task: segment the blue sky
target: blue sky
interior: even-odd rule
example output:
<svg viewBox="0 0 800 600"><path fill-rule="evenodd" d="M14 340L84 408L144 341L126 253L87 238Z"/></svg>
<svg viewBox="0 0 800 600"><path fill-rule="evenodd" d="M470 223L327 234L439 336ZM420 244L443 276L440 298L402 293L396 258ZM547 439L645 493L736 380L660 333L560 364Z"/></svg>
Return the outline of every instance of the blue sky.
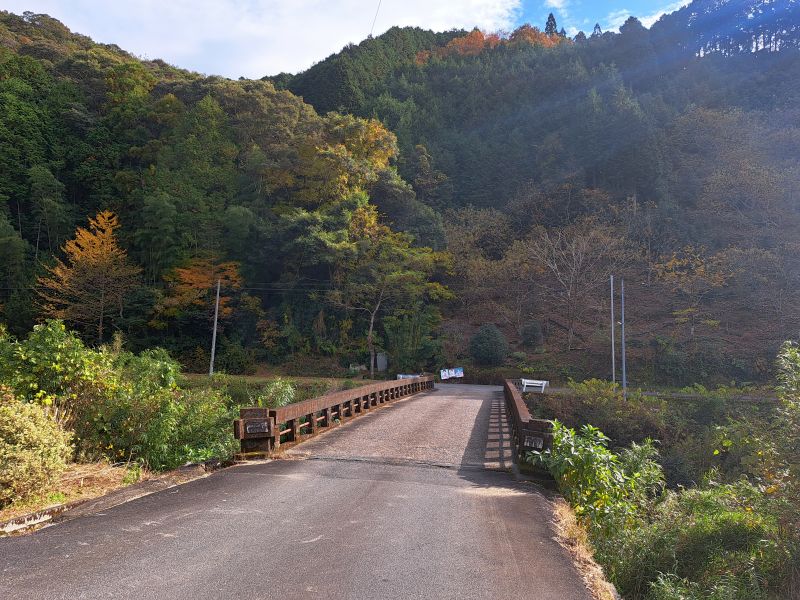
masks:
<svg viewBox="0 0 800 600"><path fill-rule="evenodd" d="M621 1L611 0L523 0L519 15L519 22L543 23L550 11L555 15L559 28L563 26L572 36L581 29L588 33L593 29L595 23L599 23L604 30L616 31L623 22L632 14L649 26L665 12L671 12L688 3L687 1L641 0L625 0Z"/></svg>
<svg viewBox="0 0 800 600"><path fill-rule="evenodd" d="M410 25L437 30L479 27L486 31L511 30L525 21L543 28L548 13L553 11L559 23L572 35L580 29L590 32L597 21L606 30L616 30L631 13L650 26L664 11L671 12L687 2L671 0L380 0L380 10L375 18L378 0L0 0L0 8L19 14L25 11L50 14L63 22L74 31L88 35L98 42L113 43L143 58L161 58L174 65L200 72L236 78L240 76L256 78L284 71L295 72L305 69L349 43L358 43L368 35L375 19L374 35L378 35L393 25Z"/></svg>

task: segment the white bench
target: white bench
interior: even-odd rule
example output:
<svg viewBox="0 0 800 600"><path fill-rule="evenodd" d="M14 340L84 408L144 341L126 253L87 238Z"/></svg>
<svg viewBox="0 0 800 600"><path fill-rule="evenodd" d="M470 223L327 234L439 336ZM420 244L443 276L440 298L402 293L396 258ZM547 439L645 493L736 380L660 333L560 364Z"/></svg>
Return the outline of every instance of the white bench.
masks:
<svg viewBox="0 0 800 600"><path fill-rule="evenodd" d="M532 392L544 393L545 388L549 385L549 381L542 380L522 379L520 381L521 387L521 391L523 392L534 391Z"/></svg>

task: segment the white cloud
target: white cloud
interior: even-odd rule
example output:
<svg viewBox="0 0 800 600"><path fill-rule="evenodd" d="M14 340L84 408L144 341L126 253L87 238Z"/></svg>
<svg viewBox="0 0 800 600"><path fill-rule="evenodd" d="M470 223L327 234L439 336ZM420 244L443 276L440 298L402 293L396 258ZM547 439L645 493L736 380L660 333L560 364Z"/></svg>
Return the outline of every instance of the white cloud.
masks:
<svg viewBox="0 0 800 600"><path fill-rule="evenodd" d="M377 4L372 0L126 0L4 0L2 8L19 14L26 10L49 14L65 23L72 30L90 36L97 42L114 43L137 55L148 58L161 58L175 65L205 73L237 77L242 76L255 78L284 71L295 72L308 67L349 43L358 43L369 34ZM511 29L521 8L521 0L382 0L374 31L377 36L393 25L415 26L442 31L454 28L470 29L475 26L488 30Z"/></svg>
<svg viewBox="0 0 800 600"><path fill-rule="evenodd" d="M610 12L605 18L605 24L604 31L615 31L631 16L631 12L627 9L621 9Z"/></svg>
<svg viewBox="0 0 800 600"><path fill-rule="evenodd" d="M552 8L558 11L563 18L569 18L569 9L568 11L569 0L545 0L545 7Z"/></svg>
<svg viewBox="0 0 800 600"><path fill-rule="evenodd" d="M662 15L674 12L689 4L689 0L680 0L678 1L663 7L657 11L640 19L642 23L645 27L650 28Z"/></svg>
<svg viewBox="0 0 800 600"><path fill-rule="evenodd" d="M616 30L631 16L636 16L645 27L650 28L662 15L673 12L689 4L689 0L681 0L662 7L652 14L644 16L634 15L627 9L621 9L613 11L605 16L605 30L612 31Z"/></svg>

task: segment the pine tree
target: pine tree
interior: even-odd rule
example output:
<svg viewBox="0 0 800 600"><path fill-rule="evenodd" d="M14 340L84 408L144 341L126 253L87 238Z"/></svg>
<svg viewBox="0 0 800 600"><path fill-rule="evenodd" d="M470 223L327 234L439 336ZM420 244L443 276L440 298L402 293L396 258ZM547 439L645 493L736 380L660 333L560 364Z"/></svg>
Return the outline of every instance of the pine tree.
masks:
<svg viewBox="0 0 800 600"><path fill-rule="evenodd" d="M597 37L602 35L602 30L599 24L600 23L596 23L593 30L591 37Z"/></svg>
<svg viewBox="0 0 800 600"><path fill-rule="evenodd" d="M545 34L552 36L557 35L558 30L556 20L553 14L554 13L550 13L547 19L545 30Z"/></svg>
<svg viewBox="0 0 800 600"><path fill-rule="evenodd" d="M58 318L87 330L95 329L98 342L102 342L106 323L115 313L121 315L125 296L137 286L140 269L128 260L126 252L118 246L114 232L119 226L117 215L109 211L102 211L94 218L89 220L90 229L78 228L74 239L67 242L63 248L67 262L57 259L56 264L48 269L49 277L39 277L39 295L42 301L43 312L48 316Z"/></svg>

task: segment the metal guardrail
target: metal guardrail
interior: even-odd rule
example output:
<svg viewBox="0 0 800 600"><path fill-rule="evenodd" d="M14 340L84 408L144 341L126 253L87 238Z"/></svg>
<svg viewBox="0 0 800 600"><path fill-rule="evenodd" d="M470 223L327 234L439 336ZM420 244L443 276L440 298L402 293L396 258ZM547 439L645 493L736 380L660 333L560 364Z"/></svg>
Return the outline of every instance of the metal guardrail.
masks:
<svg viewBox="0 0 800 600"><path fill-rule="evenodd" d="M242 454L255 453L269 453L279 448L281 444L297 442L331 426L336 422L358 416L372 408L400 398L407 397L434 387L434 376L428 375L415 378L381 382L338 392L273 409L253 407L241 408L239 418L234 421L234 436L240 440Z"/></svg>
<svg viewBox="0 0 800 600"><path fill-rule="evenodd" d="M525 463L525 454L533 450L543 450L550 449L553 443L552 422L544 419L536 419L532 417L514 380L504 380L504 392L507 414L511 428L514 459L517 464L521 465Z"/></svg>

